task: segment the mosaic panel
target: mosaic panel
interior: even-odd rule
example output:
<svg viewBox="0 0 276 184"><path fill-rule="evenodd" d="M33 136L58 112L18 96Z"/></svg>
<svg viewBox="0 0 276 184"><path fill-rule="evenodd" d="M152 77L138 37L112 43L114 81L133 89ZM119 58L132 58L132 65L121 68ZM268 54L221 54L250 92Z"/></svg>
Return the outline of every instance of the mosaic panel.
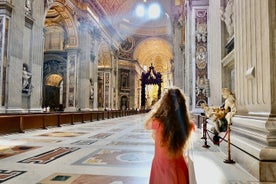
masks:
<svg viewBox="0 0 276 184"><path fill-rule="evenodd" d="M261 184L261 182L253 181L228 181L227 184Z"/></svg>
<svg viewBox="0 0 276 184"><path fill-rule="evenodd" d="M56 173L48 177L39 182L38 184L87 184L147 184L148 182L148 178L144 177L132 177L124 176L96 175L82 175L63 173Z"/></svg>
<svg viewBox="0 0 276 184"><path fill-rule="evenodd" d="M96 140L81 140L77 141L70 144L83 145L90 145L98 141Z"/></svg>
<svg viewBox="0 0 276 184"><path fill-rule="evenodd" d="M46 143L56 143L61 142L61 140L47 139L35 139L31 138L33 139L30 138L26 139L28 138L24 139L17 139L20 141L31 142Z"/></svg>
<svg viewBox="0 0 276 184"><path fill-rule="evenodd" d="M115 132L113 133L119 132L125 129L121 128L115 128L108 131L111 132Z"/></svg>
<svg viewBox="0 0 276 184"><path fill-rule="evenodd" d="M130 146L135 146L139 145L141 146L145 145L149 146L153 146L154 145L153 141L152 143L148 142L138 142L130 141L132 142L128 141L114 141L110 143L107 145L112 145L123 146L127 146L125 145Z"/></svg>
<svg viewBox="0 0 276 184"><path fill-rule="evenodd" d="M79 149L80 148L68 147L60 147L55 149L32 157L19 161L19 163L29 163L42 164L46 164L55 160L63 156L73 152Z"/></svg>
<svg viewBox="0 0 276 184"><path fill-rule="evenodd" d="M209 89L208 70L208 62L207 33L207 10L205 9L196 9L195 12L195 29L196 33L195 46L196 46L195 51L195 68L196 72L195 81L195 98L196 96L195 103L195 107L200 107L200 103L204 103L208 104Z"/></svg>
<svg viewBox="0 0 276 184"><path fill-rule="evenodd" d="M148 152L133 150L112 149L98 149L98 150L94 152L74 163L76 165L83 165L112 166L130 166L134 164L136 165L134 166L146 166L150 167L153 156L153 152L148 151Z"/></svg>
<svg viewBox="0 0 276 184"><path fill-rule="evenodd" d="M140 140L138 139L142 140L145 140L152 139L152 137L151 133L136 133L131 134L127 134L121 137L120 139L129 140L127 139L131 139Z"/></svg>
<svg viewBox="0 0 276 184"><path fill-rule="evenodd" d="M98 134L97 134L93 136L92 136L88 138L99 139L104 139L112 135L112 133L100 133Z"/></svg>
<svg viewBox="0 0 276 184"><path fill-rule="evenodd" d="M56 131L58 132L51 132L39 135L40 136L47 136L52 137L50 136L55 137L75 137L86 134L85 132L62 132Z"/></svg>
<svg viewBox="0 0 276 184"><path fill-rule="evenodd" d="M38 148L39 147L27 146L12 146L14 147L6 146L0 146L0 159L6 158L12 156L28 151Z"/></svg>
<svg viewBox="0 0 276 184"><path fill-rule="evenodd" d="M0 170L0 183L2 183L13 178L22 174L26 172L27 171L19 171L15 170L11 171L7 170Z"/></svg>

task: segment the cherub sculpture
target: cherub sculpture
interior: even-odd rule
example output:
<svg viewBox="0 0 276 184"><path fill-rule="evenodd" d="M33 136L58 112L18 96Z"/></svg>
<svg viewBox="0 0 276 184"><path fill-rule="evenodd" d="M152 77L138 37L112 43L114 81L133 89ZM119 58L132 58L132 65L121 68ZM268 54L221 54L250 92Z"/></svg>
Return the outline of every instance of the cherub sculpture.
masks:
<svg viewBox="0 0 276 184"><path fill-rule="evenodd" d="M224 104L221 106L220 107L216 106L210 106L210 108L207 104L203 103L201 104L201 108L202 108L206 117L210 119L214 122L214 128L213 130L215 135L217 135L221 132L223 132L227 130L227 124L231 124L231 119L236 112L235 96L234 98L234 96L228 88L223 88L222 91L222 95L225 100Z"/></svg>

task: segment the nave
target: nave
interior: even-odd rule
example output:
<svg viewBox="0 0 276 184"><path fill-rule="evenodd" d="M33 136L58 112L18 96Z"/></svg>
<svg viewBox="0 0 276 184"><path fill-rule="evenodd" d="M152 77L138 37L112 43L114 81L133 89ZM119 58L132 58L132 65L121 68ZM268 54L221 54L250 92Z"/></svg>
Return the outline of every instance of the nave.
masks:
<svg viewBox="0 0 276 184"><path fill-rule="evenodd" d="M44 130L34 130L23 133L19 133L0 136L0 183L11 184L118 184L147 184L149 178L151 162L154 151L154 143L151 137L151 132L143 129L143 122L145 114L129 116L92 122L81 123L73 125L64 125L61 127L55 127ZM203 148L202 130L198 129L195 134L192 148L189 153L194 162L196 180L198 184L259 184L258 180L240 167L238 163L232 164L226 164L222 161L226 158L226 155L220 151L219 147L214 145L209 142L210 148Z"/></svg>

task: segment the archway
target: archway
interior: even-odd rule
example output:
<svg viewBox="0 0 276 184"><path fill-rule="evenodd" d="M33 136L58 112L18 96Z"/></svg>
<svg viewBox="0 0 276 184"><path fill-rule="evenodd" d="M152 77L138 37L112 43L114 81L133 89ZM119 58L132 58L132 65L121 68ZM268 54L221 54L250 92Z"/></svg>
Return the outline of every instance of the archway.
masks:
<svg viewBox="0 0 276 184"><path fill-rule="evenodd" d="M155 71L153 66L151 65L149 68L148 72L146 73L143 72L141 78L141 109L145 109L146 101L146 95L145 91L146 85L158 85L158 99L160 99L161 95L161 85L163 81L162 80L162 75L158 72Z"/></svg>
<svg viewBox="0 0 276 184"><path fill-rule="evenodd" d="M71 107L75 106L77 96L75 88L76 74L77 72L75 68L77 60L77 52L74 52L79 46L78 34L75 13L65 4L55 1L49 5L45 13L44 30L44 53L43 76L43 80L44 84L43 89L43 99L42 106L50 106L52 110L60 110L64 108ZM67 69L67 67L73 70Z"/></svg>
<svg viewBox="0 0 276 184"><path fill-rule="evenodd" d="M125 110L129 108L129 100L127 96L122 96L121 99L120 109L123 110Z"/></svg>
<svg viewBox="0 0 276 184"><path fill-rule="evenodd" d="M64 108L66 103L66 72L66 56L62 57L58 54L45 54L43 70L43 79L44 83L43 88L43 101L42 105L45 107L50 107L52 111L53 110L60 110Z"/></svg>

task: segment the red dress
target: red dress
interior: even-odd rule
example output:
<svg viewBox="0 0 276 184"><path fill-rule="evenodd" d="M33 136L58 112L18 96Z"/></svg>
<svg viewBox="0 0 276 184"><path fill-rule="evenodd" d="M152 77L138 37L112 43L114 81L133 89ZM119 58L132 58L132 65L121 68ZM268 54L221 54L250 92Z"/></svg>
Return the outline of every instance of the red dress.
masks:
<svg viewBox="0 0 276 184"><path fill-rule="evenodd" d="M155 136L155 152L151 168L150 179L149 183L152 184L189 184L189 179L188 168L185 160L183 156L183 153L179 153L178 155L173 157L169 155L168 149L166 145L162 145L161 143L162 137L163 125L156 119L152 121L152 129L156 131Z"/></svg>

